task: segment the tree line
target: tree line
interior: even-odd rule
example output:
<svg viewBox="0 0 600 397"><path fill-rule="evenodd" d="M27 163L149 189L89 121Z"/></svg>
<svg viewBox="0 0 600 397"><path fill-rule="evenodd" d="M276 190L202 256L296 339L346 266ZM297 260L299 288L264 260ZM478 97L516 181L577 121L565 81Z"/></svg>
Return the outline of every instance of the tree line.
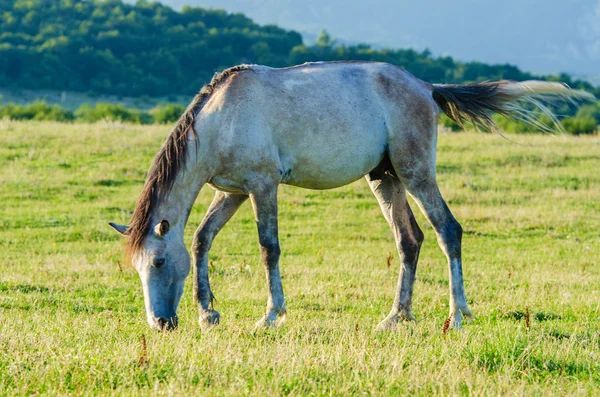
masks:
<svg viewBox="0 0 600 397"><path fill-rule="evenodd" d="M300 33L271 25L258 25L242 14L186 6L180 12L159 3L140 0L133 5L119 0L16 0L0 2L0 86L17 88L70 90L129 96L160 96L172 94L193 94L219 70L241 63L255 63L278 67L288 66L308 61L349 60L382 61L398 65L425 81L443 83L457 83L504 79L525 80L537 77L512 65L490 65L479 62L459 62L449 56L435 57L427 50L399 49L375 49L368 45L339 45L324 31L313 46L304 45ZM573 81L568 75L540 76L549 80L560 80L572 86L600 93L595 87L584 81Z"/></svg>

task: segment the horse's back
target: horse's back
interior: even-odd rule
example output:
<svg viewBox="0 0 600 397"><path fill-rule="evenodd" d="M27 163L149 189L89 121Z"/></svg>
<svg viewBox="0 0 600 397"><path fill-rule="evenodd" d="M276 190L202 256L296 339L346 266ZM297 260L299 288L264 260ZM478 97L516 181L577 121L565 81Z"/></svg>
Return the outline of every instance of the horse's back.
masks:
<svg viewBox="0 0 600 397"><path fill-rule="evenodd" d="M414 102L421 103L431 98L424 83L401 69L389 64L361 62L336 62L332 63L313 63L279 69L260 66L250 66L231 81L221 95L222 124L231 126L225 134L233 134L226 142L240 144L240 152L253 156L276 157L278 170L284 183L310 188L331 188L341 186L360 178L377 166L386 155L391 135L402 132L390 130L399 124L398 119L410 118Z"/></svg>

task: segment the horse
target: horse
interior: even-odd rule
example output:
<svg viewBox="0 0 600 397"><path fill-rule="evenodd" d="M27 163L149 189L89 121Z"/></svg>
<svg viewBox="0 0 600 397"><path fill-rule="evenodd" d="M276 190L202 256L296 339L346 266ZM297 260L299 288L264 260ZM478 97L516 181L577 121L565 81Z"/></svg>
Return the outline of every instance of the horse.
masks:
<svg viewBox="0 0 600 397"><path fill-rule="evenodd" d="M280 184L312 189L329 189L343 186L365 177L393 232L400 260L400 273L390 314L376 327L380 330L395 330L401 320L413 320L412 297L420 248L424 237L407 200L407 194L412 197L435 231L439 245L447 257L449 270L449 327L461 329L463 318L473 319L464 290L461 253L462 228L444 201L436 181L436 150L438 119L441 111L461 125L466 122L485 128L495 129L492 112L536 124L530 109L535 106L556 122L552 112L539 101L551 97L574 101L594 99L592 95L555 82L530 81L522 82L507 81L485 82L464 85L430 84L391 64L358 61L308 63L285 68L250 65L235 66L217 74L195 97L182 115L153 160L129 225L109 224L126 238L126 251L142 282L147 321L151 328L164 331L178 327L177 308L193 262L193 294L199 310L199 324L203 330L220 323L220 315L212 305L214 297L209 284L208 257L214 238L246 200L250 199L257 224L260 255L266 274L268 293L266 310L256 327L276 327L287 313L279 266L278 210L277 193ZM215 196L192 240L192 261L184 243L184 230L193 204L202 187L207 184L216 190Z"/></svg>

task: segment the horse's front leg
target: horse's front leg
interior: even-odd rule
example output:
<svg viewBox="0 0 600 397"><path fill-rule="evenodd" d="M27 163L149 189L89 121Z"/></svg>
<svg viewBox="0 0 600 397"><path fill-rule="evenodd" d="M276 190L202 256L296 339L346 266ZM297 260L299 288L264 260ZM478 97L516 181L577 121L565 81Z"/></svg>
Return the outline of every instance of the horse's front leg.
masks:
<svg viewBox="0 0 600 397"><path fill-rule="evenodd" d="M278 235L277 194L277 186L273 186L256 193L251 194L251 199L257 223L260 247L261 257L266 273L268 289L268 296L266 312L264 316L256 323L256 327L274 327L279 316L283 319L286 313L285 300L281 280L279 265L280 249Z"/></svg>
<svg viewBox="0 0 600 397"><path fill-rule="evenodd" d="M205 328L219 323L220 317L219 313L212 308L213 295L210 288L208 273L208 255L213 241L217 234L235 213L248 197L247 195L231 194L217 191L213 200L201 224L195 234L192 249L194 264L194 296L197 302L199 310L199 323L201 327Z"/></svg>

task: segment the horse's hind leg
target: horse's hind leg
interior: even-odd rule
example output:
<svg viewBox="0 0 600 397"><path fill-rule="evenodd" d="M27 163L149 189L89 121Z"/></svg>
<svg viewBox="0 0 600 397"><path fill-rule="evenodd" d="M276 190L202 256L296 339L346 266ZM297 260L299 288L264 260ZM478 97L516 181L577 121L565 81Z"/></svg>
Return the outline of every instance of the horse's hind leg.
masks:
<svg viewBox="0 0 600 397"><path fill-rule="evenodd" d="M366 176L368 182L380 205L383 214L393 231L401 263L399 278L394 300L390 314L378 325L377 330L391 330L395 329L399 320L415 320L412 311L412 297L419 252L423 239L423 234L416 221L408 203L405 190L398 178L394 175L392 170L380 167Z"/></svg>
<svg viewBox="0 0 600 397"><path fill-rule="evenodd" d="M234 214L237 210L247 199L248 195L230 194L217 191L213 200L201 224L195 233L192 248L194 267L194 296L198 305L200 326L204 328L219 323L219 313L212 308L212 303L213 295L210 288L208 273L208 254L214 239L218 233Z"/></svg>
<svg viewBox="0 0 600 397"><path fill-rule="evenodd" d="M462 228L450 211L439 190L435 176L435 162L431 160L434 156L424 156L419 159L413 157L410 164L404 164L396 158L392 160L395 170L406 189L411 194L434 229L437 235L438 243L448 259L450 284L450 326L461 329L462 315L472 320L472 313L466 301L463 279L461 252ZM417 160L423 160L420 164Z"/></svg>

